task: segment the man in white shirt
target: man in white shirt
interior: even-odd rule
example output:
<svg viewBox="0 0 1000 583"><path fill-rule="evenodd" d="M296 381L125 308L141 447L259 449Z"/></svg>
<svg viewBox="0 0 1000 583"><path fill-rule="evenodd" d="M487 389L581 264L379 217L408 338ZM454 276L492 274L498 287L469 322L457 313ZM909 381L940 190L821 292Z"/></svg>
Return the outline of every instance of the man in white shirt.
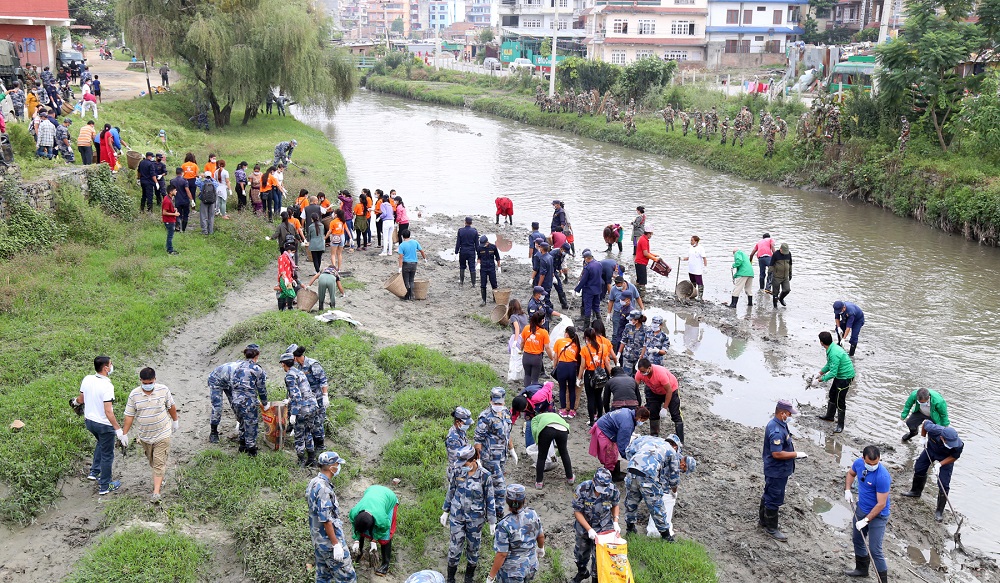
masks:
<svg viewBox="0 0 1000 583"><path fill-rule="evenodd" d="M690 238L690 246L688 256L681 258L685 261L688 261L688 272L691 283L697 286L698 292L697 299L702 301L704 288L703 279L703 274L704 270L707 266L707 253L704 248L700 245L700 239L696 234Z"/></svg>
<svg viewBox="0 0 1000 583"><path fill-rule="evenodd" d="M114 370L109 356L99 356L94 359L95 374L86 376L81 383L79 396L74 400L73 405L83 404L86 427L95 437L97 441L93 455L94 459L87 479L99 481L99 494L103 495L121 489L121 482L111 480L115 441L116 437L125 443L124 434L113 412L114 387L108 377Z"/></svg>

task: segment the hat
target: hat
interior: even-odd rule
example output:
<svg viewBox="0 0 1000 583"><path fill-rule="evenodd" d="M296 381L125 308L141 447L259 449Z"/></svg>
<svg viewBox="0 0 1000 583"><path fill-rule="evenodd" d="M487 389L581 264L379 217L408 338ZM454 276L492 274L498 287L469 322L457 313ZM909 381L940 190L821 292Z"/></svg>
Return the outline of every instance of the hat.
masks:
<svg viewBox="0 0 1000 583"><path fill-rule="evenodd" d="M646 224L643 232L646 233L653 234L654 232L652 228L649 224Z"/></svg>
<svg viewBox="0 0 1000 583"><path fill-rule="evenodd" d="M634 297L634 296L633 292L629 289L625 289L627 290L622 291L620 295L621 298L630 299Z"/></svg>
<svg viewBox="0 0 1000 583"><path fill-rule="evenodd" d="M586 258L591 257L592 259L593 255L593 254L590 249L584 249L582 252L582 257Z"/></svg>
<svg viewBox="0 0 1000 583"><path fill-rule="evenodd" d="M837 312L841 311L845 306L844 302L839 300L834 302L833 307L834 311Z"/></svg>
<svg viewBox="0 0 1000 583"><path fill-rule="evenodd" d="M612 483L612 475L610 471L602 467L597 470L592 481L596 491L602 494Z"/></svg>
<svg viewBox="0 0 1000 583"><path fill-rule="evenodd" d="M560 200L554 200L550 203L554 205L557 204L562 204Z"/></svg>
<svg viewBox="0 0 1000 583"><path fill-rule="evenodd" d="M318 466L329 466L335 464L342 464L346 461L335 452L331 451L327 451L320 454L317 459Z"/></svg>
<svg viewBox="0 0 1000 583"><path fill-rule="evenodd" d="M285 353L289 353L294 355L294 354L299 347L297 344L293 343L286 348Z"/></svg>
<svg viewBox="0 0 1000 583"><path fill-rule="evenodd" d="M63 123L73 124L73 120L71 118L67 117L63 119Z"/></svg>
<svg viewBox="0 0 1000 583"><path fill-rule="evenodd" d="M465 222L466 224L470 224L473 222L473 218L470 216L466 216L465 218Z"/></svg>
<svg viewBox="0 0 1000 583"><path fill-rule="evenodd" d="M652 324L657 325L659 325L663 323L663 319L662 317L657 315L658 316L653 316L651 320Z"/></svg>
<svg viewBox="0 0 1000 583"><path fill-rule="evenodd" d="M490 396L491 402L498 403L504 403L505 399L506 389L502 387L492 387Z"/></svg>
<svg viewBox="0 0 1000 583"><path fill-rule="evenodd" d="M632 320L636 320L640 318L642 314L640 310L631 310L628 315L628 319Z"/></svg>
<svg viewBox="0 0 1000 583"><path fill-rule="evenodd" d="M460 448L456 453L457 459L463 461L467 461L473 458L476 452L475 448L471 445L467 445Z"/></svg>
<svg viewBox="0 0 1000 583"><path fill-rule="evenodd" d="M797 410L789 400L782 399L777 402L776 409L786 411L792 414L798 414Z"/></svg>
<svg viewBox="0 0 1000 583"><path fill-rule="evenodd" d="M154 153L152 152L146 152L145 155L146 158L154 156Z"/></svg>
<svg viewBox="0 0 1000 583"><path fill-rule="evenodd" d="M467 420L471 420L471 412L467 409L463 407L456 407L454 411L452 412L452 416L454 419L466 421Z"/></svg>
<svg viewBox="0 0 1000 583"><path fill-rule="evenodd" d="M678 450L679 451L683 444L681 440L677 434L671 434L666 437L666 441L670 442L676 445Z"/></svg>
<svg viewBox="0 0 1000 583"><path fill-rule="evenodd" d="M523 501L525 498L525 489L523 485L517 484L509 484L506 489L506 497L508 500L519 501Z"/></svg>
<svg viewBox="0 0 1000 583"><path fill-rule="evenodd" d="M155 156L158 159L162 159L164 156L164 154L162 153L156 153Z"/></svg>
<svg viewBox="0 0 1000 583"><path fill-rule="evenodd" d="M789 253L789 249L788 244L784 242L780 244L779 249L782 253L787 254Z"/></svg>
<svg viewBox="0 0 1000 583"><path fill-rule="evenodd" d="M544 294L545 292L545 288L541 286L535 286L533 289L533 293L536 294Z"/></svg>
<svg viewBox="0 0 1000 583"><path fill-rule="evenodd" d="M212 176L212 173L210 171L206 171L203 176L210 177Z"/></svg>
<svg viewBox="0 0 1000 583"><path fill-rule="evenodd" d="M293 139L290 142L290 143L292 146L296 146L297 144L297 140Z"/></svg>
<svg viewBox="0 0 1000 583"><path fill-rule="evenodd" d="M488 238L486 235L482 235L479 239L479 241L480 245L484 245L488 243Z"/></svg>
<svg viewBox="0 0 1000 583"><path fill-rule="evenodd" d="M545 241L539 241L538 245L543 248L549 249L551 247L550 243L549 243Z"/></svg>
<svg viewBox="0 0 1000 583"><path fill-rule="evenodd" d="M245 349L250 350L255 350L259 351L260 349L259 345L255 343L252 343L247 345Z"/></svg>
<svg viewBox="0 0 1000 583"><path fill-rule="evenodd" d="M568 243L564 243L561 245L561 249L566 252L569 252L571 249L571 245Z"/></svg>
<svg viewBox="0 0 1000 583"><path fill-rule="evenodd" d="M621 276L619 275L614 278L614 282L617 284L624 283L625 281L625 279Z"/></svg>
<svg viewBox="0 0 1000 583"><path fill-rule="evenodd" d="M959 448L963 446L963 442L959 437L957 431L951 427L946 427L942 429L941 435L946 445L949 449Z"/></svg>
<svg viewBox="0 0 1000 583"><path fill-rule="evenodd" d="M687 456L684 458L687 469L685 473L690 474L694 472L696 468L697 463L695 459L691 456Z"/></svg>
<svg viewBox="0 0 1000 583"><path fill-rule="evenodd" d="M279 363L294 363L294 356L291 352L283 353L279 359Z"/></svg>
<svg viewBox="0 0 1000 583"><path fill-rule="evenodd" d="M403 583L446 583L445 576L438 572L433 570L424 570L411 574Z"/></svg>

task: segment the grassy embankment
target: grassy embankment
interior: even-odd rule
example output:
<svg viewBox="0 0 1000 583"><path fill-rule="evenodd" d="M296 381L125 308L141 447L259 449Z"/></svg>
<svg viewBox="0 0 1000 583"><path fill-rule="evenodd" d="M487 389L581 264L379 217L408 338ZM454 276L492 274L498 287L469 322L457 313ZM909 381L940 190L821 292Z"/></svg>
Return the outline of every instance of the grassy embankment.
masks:
<svg viewBox="0 0 1000 583"><path fill-rule="evenodd" d="M61 188L54 213L38 213L8 198L12 216L0 224L0 254L5 276L0 289L0 426L5 428L16 418L26 423L21 432L0 431L0 481L5 495L0 500L0 519L25 524L56 498L61 478L80 472L94 440L67 405L98 354L112 355L119 371L114 378L120 410L135 381L134 372L159 345L167 333L193 315L216 307L227 291L273 261L273 245L262 240L272 227L248 215L216 223L218 234L208 239L197 230L175 236L176 257L164 253L164 230L158 215L136 217L138 195L133 173L123 172L113 181L108 173L93 179L103 184L101 205L88 204L77 189ZM155 99L117 102L102 108L101 119L122 126L126 140L137 150L158 150L157 131L165 129L169 138L168 165L178 165L185 151L194 151L203 162L211 150L235 167L238 161L270 158L275 143L293 136L299 140L296 160L311 171L306 175L287 173L286 183L290 188L329 189L341 187L347 182L343 159L322 133L288 117L261 119L246 128L236 127L207 134L194 130L186 120L191 114L182 98L175 95ZM33 154L15 139L19 159Z"/></svg>
<svg viewBox="0 0 1000 583"><path fill-rule="evenodd" d="M603 117L542 113L534 104L533 89L501 83L484 75L452 72L420 73L429 80L408 80L398 68L389 76L368 76L366 86L373 90L441 105L468 106L475 110L533 125L569 131L582 136L656 154L663 154L748 179L799 186L828 188L950 232L991 245L1000 245L1000 165L968 153L942 153L935 144L914 132L905 157L896 152L894 135L884 132L878 139L846 138L843 147L830 143L813 148L795 144L795 125L800 108L786 102L773 106L789 123L789 139L777 143L775 157L764 159L765 142L756 136L748 138L743 148L720 145L718 137L710 142L696 139L693 129L686 137L681 134L679 121L675 122L675 132L665 132L663 120L657 113L637 116L637 132L628 137L620 123L607 124ZM735 114L741 104L748 103L755 114L765 104L690 87L668 88L654 103L668 100L687 111L718 106L721 117ZM845 131L852 120L844 119Z"/></svg>

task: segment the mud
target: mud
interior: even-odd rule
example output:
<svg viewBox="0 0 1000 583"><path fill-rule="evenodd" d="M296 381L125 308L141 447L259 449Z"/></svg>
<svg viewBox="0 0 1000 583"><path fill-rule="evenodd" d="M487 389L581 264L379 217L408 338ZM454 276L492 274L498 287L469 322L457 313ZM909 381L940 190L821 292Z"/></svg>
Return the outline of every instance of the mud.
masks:
<svg viewBox="0 0 1000 583"><path fill-rule="evenodd" d="M674 524L678 536L704 543L717 563L720 582L791 580L827 583L843 581L842 569L853 566L847 510L842 501L844 472L865 444L846 435L831 436L830 426L811 417L816 408L806 405L792 423L797 448L811 456L798 462L781 513L781 526L790 542L777 544L757 527L756 513L763 484L760 457L763 422L745 426L713 411L744 400L759 407L772 407L769 389L734 366L721 366L704 355L714 333L748 343L744 358L765 359L776 378L803 388L799 374L779 371L790 349L780 334L758 327L742 307L738 312L708 303L677 300L651 291L646 307L667 310L685 325L670 325L673 347L667 365L679 378L687 439L685 449L699 460L697 473L682 480ZM492 302L481 308L479 285L460 287L452 252L459 221L439 214L411 220L411 229L430 259L419 265L417 277L432 281L427 301L402 302L381 287L397 271L397 257L378 257L378 249L344 254L345 269L367 286L337 299L337 307L349 313L384 344L417 342L454 357L485 362L506 378L508 330L488 323ZM216 311L195 317L168 337L151 366L176 395L182 429L174 436L164 496L171 496L171 482L178 466L207 446L209 406L204 384L210 370L233 355L215 351L219 337L235 323L277 307L271 289L275 266L230 293ZM79 475L66 477L58 504L28 528L0 532L4 542L0 581L53 581L63 578L100 530L102 501L85 477L87 463L81 463ZM892 515L885 544L892 580L907 582L1000 582L995 565L990 560L956 554L950 537L956 522L949 512L943 527L933 520L932 491L918 502L898 496L911 476L907 467L889 465L893 476ZM572 577L572 488L564 482L561 465L547 474L544 489L535 491L533 469L524 454L519 465L508 464L508 480L528 484L528 504L540 513L550 544L562 550L564 569ZM503 261L498 287L515 289L513 296L525 301L530 273L524 244L528 231L519 227L494 227L493 217L477 217L475 225L492 238L499 228L513 244ZM363 407L349 446L366 466L376 463L381 449L396 430L379 409ZM217 525L193 525L184 528L213 547L212 581L240 581L242 571L229 534ZM581 395L571 427L570 452L578 480L591 475L599 463L587 454L586 403ZM146 496L151 489L148 467L140 456L134 454L116 464L115 475L124 479L127 492ZM379 581L400 582L417 567L417 558L396 552L391 576ZM371 481L363 477L341 493L342 507L348 507ZM444 530L430 552L440 551L439 566L443 571L446 539ZM517 423L514 439L520 453L524 451L523 424ZM581 263L569 258L571 290ZM262 364L272 377L278 365L264 357ZM376 579L364 567L358 571L362 581ZM299 275L312 276L312 266L304 261ZM571 313L577 313L580 301L570 293ZM222 428L231 432L233 420L227 411ZM473 412L485 408L486 402L466 404ZM902 446L876 444L890 451ZM812 390L810 400L821 396Z"/></svg>
<svg viewBox="0 0 1000 583"><path fill-rule="evenodd" d="M474 132L466 125L464 124L439 120L430 120L426 125L456 133L463 134L467 134L480 136L483 134Z"/></svg>

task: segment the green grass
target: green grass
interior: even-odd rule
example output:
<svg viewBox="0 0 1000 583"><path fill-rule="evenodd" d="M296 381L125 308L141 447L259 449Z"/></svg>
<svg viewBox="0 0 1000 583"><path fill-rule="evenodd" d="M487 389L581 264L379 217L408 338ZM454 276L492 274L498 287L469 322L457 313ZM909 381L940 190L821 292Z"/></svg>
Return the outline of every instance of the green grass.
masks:
<svg viewBox="0 0 1000 583"><path fill-rule="evenodd" d="M636 583L716 583L718 579L711 558L703 546L693 541L680 539L672 544L665 544L660 538L649 538L642 536L629 536L628 541L628 555Z"/></svg>
<svg viewBox="0 0 1000 583"><path fill-rule="evenodd" d="M75 566L72 574L63 581L67 583L102 583L108 581L124 583L157 583L169 581L176 583L194 583L201 580L201 568L210 557L209 549L190 536L172 531L162 533L143 528L132 528L100 539L98 543L88 550Z"/></svg>
<svg viewBox="0 0 1000 583"><path fill-rule="evenodd" d="M351 277L343 277L341 283L345 290L362 290L366 288L367 284Z"/></svg>

